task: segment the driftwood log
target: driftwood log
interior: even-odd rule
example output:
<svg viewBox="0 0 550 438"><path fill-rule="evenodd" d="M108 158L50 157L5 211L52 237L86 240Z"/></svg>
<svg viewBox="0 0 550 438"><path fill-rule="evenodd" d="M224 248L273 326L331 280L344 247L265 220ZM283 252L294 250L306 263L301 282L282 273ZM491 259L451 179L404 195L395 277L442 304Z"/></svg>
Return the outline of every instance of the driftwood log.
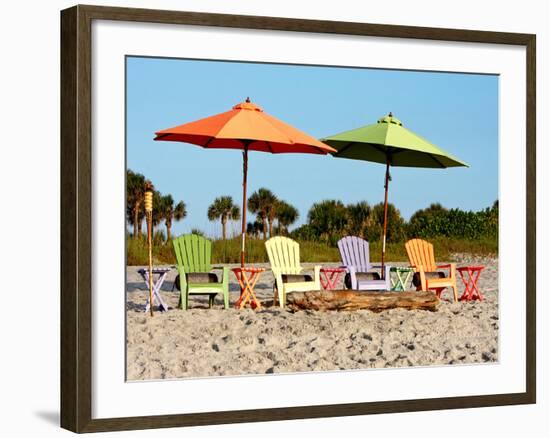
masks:
<svg viewBox="0 0 550 438"><path fill-rule="evenodd" d="M413 292L380 292L364 291L337 290L333 291L322 291L292 292L287 294L287 308L293 311L310 309L313 310L353 310L366 309L377 312L394 308L402 308L410 310L419 309L435 311L440 301L434 293L429 291Z"/></svg>

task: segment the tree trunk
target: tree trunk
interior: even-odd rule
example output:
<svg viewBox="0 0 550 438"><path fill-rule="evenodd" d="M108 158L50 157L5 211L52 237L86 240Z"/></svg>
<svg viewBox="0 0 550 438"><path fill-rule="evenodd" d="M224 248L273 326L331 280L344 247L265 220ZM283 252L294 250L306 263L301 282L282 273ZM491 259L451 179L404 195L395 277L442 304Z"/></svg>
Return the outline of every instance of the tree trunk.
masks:
<svg viewBox="0 0 550 438"><path fill-rule="evenodd" d="M171 239L171 221L166 220L168 221L165 222L166 226L167 233L166 242L169 242Z"/></svg>
<svg viewBox="0 0 550 438"><path fill-rule="evenodd" d="M292 292L287 295L287 305L290 310L303 310L307 309L318 310L353 310L366 309L377 312L384 310L395 308L402 308L410 310L418 309L435 311L440 301L434 293L430 291L414 292L385 292L339 290L331 291Z"/></svg>
<svg viewBox="0 0 550 438"><path fill-rule="evenodd" d="M263 239L266 240L267 238L267 223L266 218L262 218L262 225Z"/></svg>
<svg viewBox="0 0 550 438"><path fill-rule="evenodd" d="M270 238L273 237L272 230L273 232L273 220L270 219L268 222L269 226L269 236Z"/></svg>
<svg viewBox="0 0 550 438"><path fill-rule="evenodd" d="M225 240L226 240L226 226L227 220L222 214L221 224L222 222L222 239Z"/></svg>
<svg viewBox="0 0 550 438"><path fill-rule="evenodd" d="M142 229L143 219L138 219L138 227L137 234L138 238L141 238L142 234Z"/></svg>

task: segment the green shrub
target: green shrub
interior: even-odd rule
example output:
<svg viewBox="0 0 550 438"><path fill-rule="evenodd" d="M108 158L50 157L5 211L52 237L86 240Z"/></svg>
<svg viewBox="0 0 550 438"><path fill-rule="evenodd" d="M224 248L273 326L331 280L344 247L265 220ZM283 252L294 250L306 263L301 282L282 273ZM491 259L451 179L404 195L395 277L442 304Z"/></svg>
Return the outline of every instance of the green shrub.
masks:
<svg viewBox="0 0 550 438"><path fill-rule="evenodd" d="M498 238L498 204L496 201L493 206L484 210L476 212L454 209L448 210L444 208L439 204L433 204L426 209L417 211L412 217L408 225L408 233L409 238L419 237L424 238L444 237L458 239L475 240L487 237L494 238Z"/></svg>

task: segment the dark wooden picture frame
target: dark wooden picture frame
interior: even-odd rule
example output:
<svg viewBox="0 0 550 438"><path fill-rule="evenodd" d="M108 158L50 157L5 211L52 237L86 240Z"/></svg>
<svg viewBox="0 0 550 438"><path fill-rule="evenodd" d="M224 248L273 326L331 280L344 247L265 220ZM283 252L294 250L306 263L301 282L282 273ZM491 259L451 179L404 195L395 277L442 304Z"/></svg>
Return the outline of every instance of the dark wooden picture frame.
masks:
<svg viewBox="0 0 550 438"><path fill-rule="evenodd" d="M536 150L536 79L535 75L536 35L525 34L356 23L202 13L86 6L76 6L61 12L61 426L75 432L90 432L297 419L448 409L536 403ZM526 223L526 391L522 393L454 397L249 410L119 418L92 419L92 256L92 230L91 81L91 25L93 20L109 20L303 32L498 44L525 46L526 50L526 160L527 164Z"/></svg>

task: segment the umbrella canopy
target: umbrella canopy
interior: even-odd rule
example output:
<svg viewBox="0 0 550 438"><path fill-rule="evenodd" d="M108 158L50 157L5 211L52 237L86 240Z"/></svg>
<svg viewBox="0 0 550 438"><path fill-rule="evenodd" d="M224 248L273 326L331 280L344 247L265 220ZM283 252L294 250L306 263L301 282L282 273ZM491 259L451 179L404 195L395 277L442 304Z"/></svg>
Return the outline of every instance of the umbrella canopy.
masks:
<svg viewBox="0 0 550 438"><path fill-rule="evenodd" d="M164 130L156 132L155 140L184 142L194 144L205 148L220 149L237 149L243 151L243 189L241 266L244 266L246 219L246 192L248 161L248 151L257 151L273 153L300 153L325 154L337 151L313 137L297 129L266 113L247 98L245 102L237 104L229 111Z"/></svg>
<svg viewBox="0 0 550 438"><path fill-rule="evenodd" d="M396 118L391 114L380 119L377 123L340 133L321 140L338 150L332 154L336 157L369 161L386 164L389 158L390 166L434 168L443 168L461 166L467 166L467 164L441 149L427 140L404 127L401 121Z"/></svg>
<svg viewBox="0 0 550 438"><path fill-rule="evenodd" d="M386 164L384 207L384 219L382 239L382 257L381 264L383 276L384 274L384 266L386 235L387 228L388 184L390 180L389 166L407 167L442 168L468 166L466 163L454 157L422 137L405 128L400 120L396 118L391 113L387 116L383 117L376 123L341 133L322 139L322 141L338 150L331 154L338 158L354 159Z"/></svg>
<svg viewBox="0 0 550 438"><path fill-rule="evenodd" d="M258 106L248 100L236 105L229 111L161 131L156 132L155 140L187 142L207 148L239 149L244 150L246 145L247 150L275 153L303 153L324 154L335 151L332 147L266 113Z"/></svg>

